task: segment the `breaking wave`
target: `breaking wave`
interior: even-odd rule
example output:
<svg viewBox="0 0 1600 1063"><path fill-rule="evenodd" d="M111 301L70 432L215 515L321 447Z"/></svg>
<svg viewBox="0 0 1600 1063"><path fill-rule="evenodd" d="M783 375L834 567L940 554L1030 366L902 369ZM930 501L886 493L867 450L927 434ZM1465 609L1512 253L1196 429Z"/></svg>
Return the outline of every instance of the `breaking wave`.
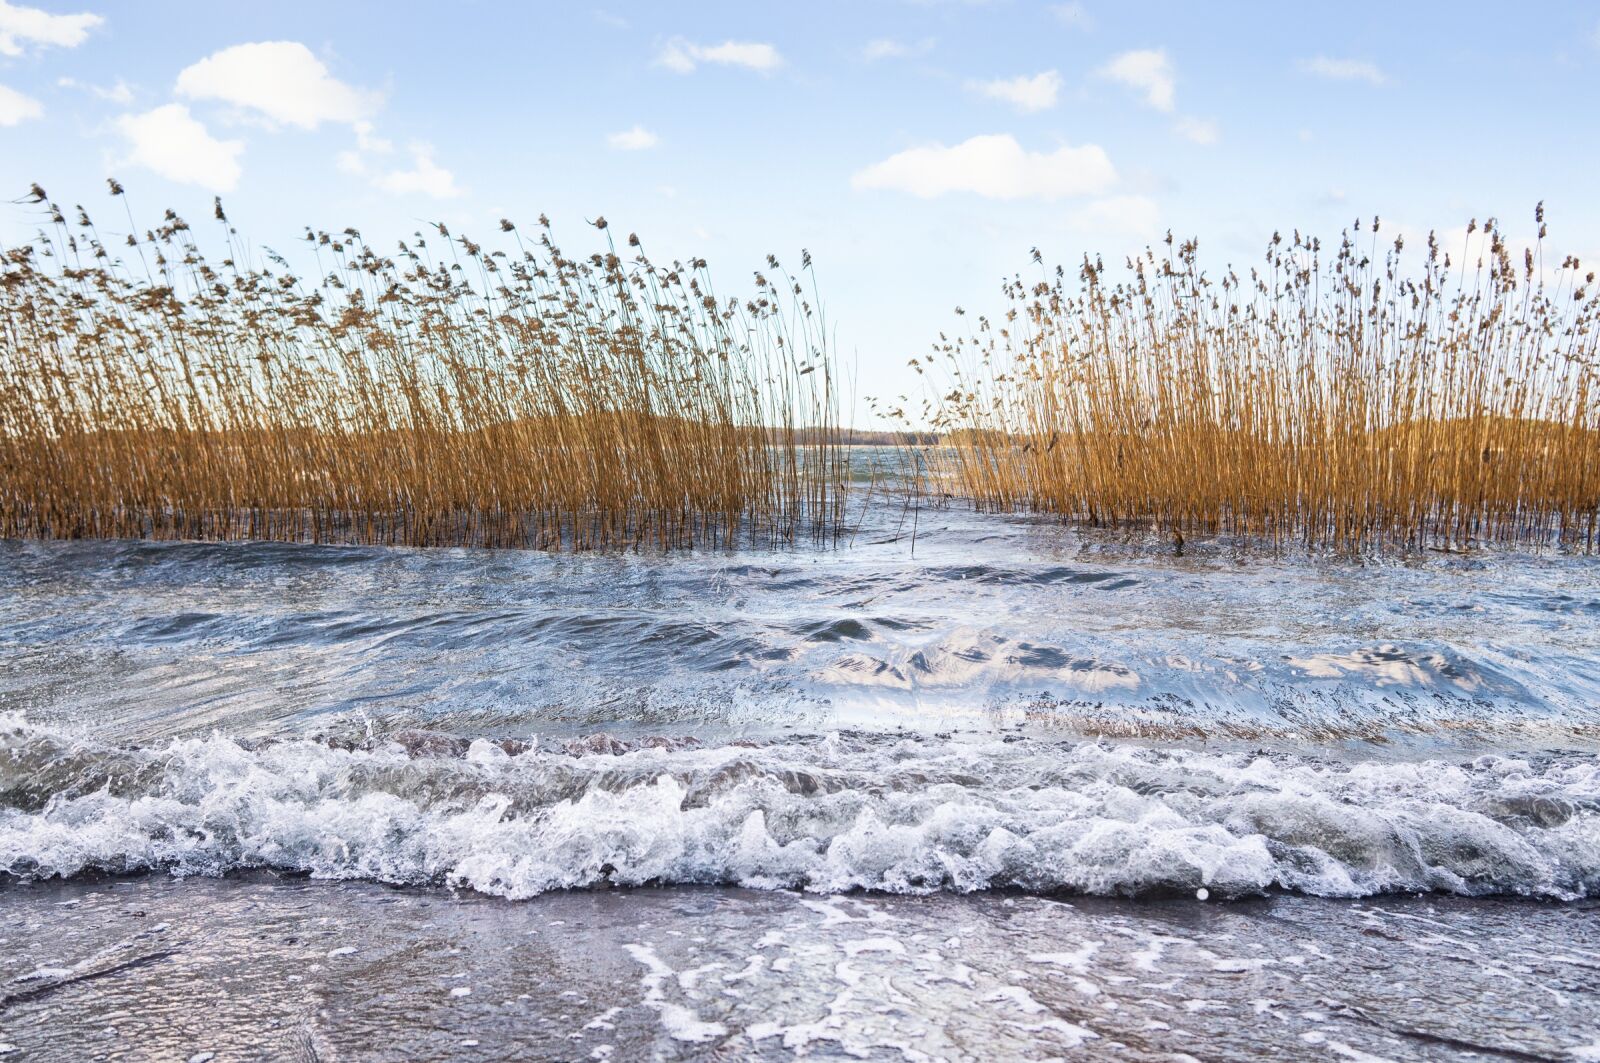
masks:
<svg viewBox="0 0 1600 1063"><path fill-rule="evenodd" d="M1600 895L1600 762L1586 754L1347 762L1285 753L1240 753L1089 742L1012 741L854 734L708 746L689 740L622 741L602 735L558 745L407 733L344 747L306 738L246 744L220 735L131 748L100 744L0 713L0 872L23 878L66 877L96 871L220 875L250 867L393 883L449 885L518 899L554 889L680 883L839 891L933 892L993 889L1119 894L1205 889L1225 896L1281 889L1343 898L1409 890L1569 899Z"/></svg>

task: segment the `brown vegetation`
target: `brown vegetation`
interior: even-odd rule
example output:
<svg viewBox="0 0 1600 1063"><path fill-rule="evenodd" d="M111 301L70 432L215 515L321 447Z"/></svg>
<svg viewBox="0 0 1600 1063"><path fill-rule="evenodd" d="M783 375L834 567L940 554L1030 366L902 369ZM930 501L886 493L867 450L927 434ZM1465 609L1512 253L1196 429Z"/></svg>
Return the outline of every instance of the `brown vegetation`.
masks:
<svg viewBox="0 0 1600 1063"><path fill-rule="evenodd" d="M108 247L81 207L72 222L34 186L52 227L0 258L0 537L122 536L571 547L781 538L838 531L846 459L836 440L837 404L822 323L802 287L771 258L746 301L716 297L702 260L656 267L629 236L626 262L607 236L607 252L570 259L554 243L545 219L529 243L509 221L500 223L508 251L491 251L444 228L401 243L392 258L371 248L357 231L304 233L319 276L304 279L270 250L261 265L215 207L226 258L213 267L185 221L169 211L160 227Z"/></svg>
<svg viewBox="0 0 1600 1063"><path fill-rule="evenodd" d="M943 434L943 447L928 452L937 487L994 509L1033 508L1097 525L1144 524L1172 534L1230 532L1355 552L1390 546L1450 546L1482 541L1540 544L1559 538L1591 550L1600 545L1600 292L1593 273L1570 257L1556 269L1542 260L1543 208L1537 215L1541 244L1515 257L1495 222L1468 227L1468 246L1458 265L1431 235L1417 274L1403 271L1403 240L1379 245L1379 223L1347 233L1330 254L1312 237L1272 238L1263 269L1211 278L1200 269L1193 241L1128 260L1126 278L1114 282L1100 259L1085 259L1070 292L1062 269L1032 285L1016 279L1005 287L1012 307L998 322L980 317L975 336L938 344L933 355L911 364L941 381L925 415Z"/></svg>

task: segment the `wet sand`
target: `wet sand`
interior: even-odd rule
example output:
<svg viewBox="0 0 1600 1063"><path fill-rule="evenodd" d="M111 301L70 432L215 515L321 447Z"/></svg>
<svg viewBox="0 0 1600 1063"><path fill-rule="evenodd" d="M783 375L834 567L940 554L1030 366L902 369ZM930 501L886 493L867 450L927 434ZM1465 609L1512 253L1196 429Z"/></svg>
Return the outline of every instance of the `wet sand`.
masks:
<svg viewBox="0 0 1600 1063"><path fill-rule="evenodd" d="M249 874L220 880L157 876L0 886L7 919L0 950L0 1041L8 1059L223 1060L246 1059L911 1059L1600 1059L1600 903L1551 904L1429 896L1342 901L1282 894L1247 901L1064 899L1016 894L898 896L691 888L557 892L519 903L473 894Z"/></svg>

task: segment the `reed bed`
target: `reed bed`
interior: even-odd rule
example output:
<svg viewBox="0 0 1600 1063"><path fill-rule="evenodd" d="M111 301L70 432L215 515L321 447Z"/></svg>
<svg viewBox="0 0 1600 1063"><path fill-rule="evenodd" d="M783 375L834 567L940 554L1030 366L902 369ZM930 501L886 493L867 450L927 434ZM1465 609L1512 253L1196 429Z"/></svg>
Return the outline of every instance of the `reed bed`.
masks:
<svg viewBox="0 0 1600 1063"><path fill-rule="evenodd" d="M283 256L246 247L216 203L216 241L227 253L213 265L188 222L169 210L156 228L107 241L81 207L68 216L35 185L33 197L50 221L31 243L0 251L0 536L234 539L570 548L787 540L838 533L846 478L832 363L815 297L771 257L748 299L720 298L701 259L655 266L632 235L620 254L603 218L606 251L581 258L563 254L543 217L531 239L503 220L496 251L438 225L383 255L354 230L304 232L303 277Z"/></svg>
<svg viewBox="0 0 1600 1063"><path fill-rule="evenodd" d="M1515 253L1496 222L1469 225L1464 248L1448 252L1432 234L1412 271L1403 240L1380 236L1381 222L1354 226L1331 248L1308 236L1272 237L1262 267L1211 277L1199 267L1196 242L1173 243L1127 260L1124 276L1113 279L1101 258L1085 258L1072 284L1062 268L1004 285L1010 308L998 319L979 318L973 335L942 341L911 366L937 383L922 415L943 432L942 446L928 451L933 489L998 510L1041 510L1091 525L1153 527L1182 544L1185 533L1234 534L1347 552L1460 547L1486 542L1539 546L1560 540L1593 551L1600 511L1600 288L1581 262L1545 263L1543 206L1539 207L1537 244Z"/></svg>

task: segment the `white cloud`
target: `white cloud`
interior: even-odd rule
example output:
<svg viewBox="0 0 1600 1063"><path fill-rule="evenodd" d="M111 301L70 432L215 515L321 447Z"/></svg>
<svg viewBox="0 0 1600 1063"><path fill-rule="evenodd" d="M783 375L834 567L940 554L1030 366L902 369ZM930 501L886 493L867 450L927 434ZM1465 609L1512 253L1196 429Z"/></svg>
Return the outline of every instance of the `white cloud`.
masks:
<svg viewBox="0 0 1600 1063"><path fill-rule="evenodd" d="M1373 85L1383 85L1387 79L1384 73L1373 63L1369 61L1319 56L1309 60L1302 60L1299 65L1302 71L1316 76L1334 80L1365 81Z"/></svg>
<svg viewBox="0 0 1600 1063"><path fill-rule="evenodd" d="M357 121L353 126L357 141L357 148L341 151L336 158L337 165L340 171L360 176L368 174L370 169L368 161L368 155L387 155L392 153L394 149L393 143L388 139L375 135L372 123L367 121Z"/></svg>
<svg viewBox="0 0 1600 1063"><path fill-rule="evenodd" d="M1219 140L1220 134L1217 124L1211 120L1192 117L1181 117L1173 127L1178 135L1196 144L1207 145L1215 144Z"/></svg>
<svg viewBox="0 0 1600 1063"><path fill-rule="evenodd" d="M218 100L253 110L274 122L311 130L323 122L354 123L371 115L381 103L379 94L356 88L334 78L325 66L305 45L288 40L238 45L223 49L181 71L175 88L179 95L198 100Z"/></svg>
<svg viewBox="0 0 1600 1063"><path fill-rule="evenodd" d="M1025 76L987 81L973 81L968 83L968 88L990 98L1007 102L1024 112L1037 112L1055 106L1063 80L1057 71L1049 70L1031 77Z"/></svg>
<svg viewBox="0 0 1600 1063"><path fill-rule="evenodd" d="M665 45L657 57L657 64L675 72L686 74L695 70L698 64L703 63L737 66L765 73L775 70L783 64L783 58L770 43L728 41L715 45L700 45L676 37Z"/></svg>
<svg viewBox="0 0 1600 1063"><path fill-rule="evenodd" d="M79 81L70 77L60 77L57 82L58 87L85 91L102 100L126 106L133 102L133 94L131 88L120 78L109 88L99 85Z"/></svg>
<svg viewBox="0 0 1600 1063"><path fill-rule="evenodd" d="M951 147L938 144L904 150L853 175L852 183L855 188L905 191L921 198L933 198L950 192L970 192L986 198L1007 200L1029 198L1048 200L1094 194L1107 190L1116 182L1116 172L1104 150L1097 145L1065 146L1049 153L1025 151L1011 135L979 135Z"/></svg>
<svg viewBox="0 0 1600 1063"><path fill-rule="evenodd" d="M200 122L193 118L185 104L168 104L143 113L123 115L117 121L117 127L128 140L131 153L123 162L144 167L176 182L195 184L217 192L232 191L242 172L237 158L244 148L242 141L214 139Z"/></svg>
<svg viewBox="0 0 1600 1063"><path fill-rule="evenodd" d="M406 147L411 161L410 168L396 168L382 159L395 153L394 143L376 134L370 121L357 121L353 126L357 142L355 148L342 151L336 157L337 168L343 173L368 179L373 187L395 195L423 195L437 199L453 199L462 195L463 191L456 183L453 173L436 162L432 146L422 142L413 142Z"/></svg>
<svg viewBox="0 0 1600 1063"><path fill-rule="evenodd" d="M862 57L869 61L907 57L924 54L932 50L936 42L929 36L912 44L889 38L882 38L871 41L862 50Z"/></svg>
<svg viewBox="0 0 1600 1063"><path fill-rule="evenodd" d="M451 172L437 165L434 161L432 147L421 143L414 143L409 146L413 167L408 170L394 170L383 174L374 179L374 184L381 189L397 195L420 194L439 199L455 198L462 194Z"/></svg>
<svg viewBox="0 0 1600 1063"><path fill-rule="evenodd" d="M13 5L5 0L0 0L0 55L14 57L22 55L26 44L72 48L82 43L90 31L104 21L101 16L91 13L55 15L36 8Z"/></svg>
<svg viewBox="0 0 1600 1063"><path fill-rule="evenodd" d="M1094 19L1083 4L1075 1L1053 5L1051 9L1059 22L1069 28L1085 30L1093 29Z"/></svg>
<svg viewBox="0 0 1600 1063"><path fill-rule="evenodd" d="M670 41L660 52L656 59L656 64L678 73L684 74L691 73L696 67L696 61L690 50L693 46L686 45Z"/></svg>
<svg viewBox="0 0 1600 1063"><path fill-rule="evenodd" d="M656 146L659 142L658 136L639 125L635 125L631 129L611 134L607 138L608 143L613 149L629 151L645 150Z"/></svg>
<svg viewBox="0 0 1600 1063"><path fill-rule="evenodd" d="M0 83L0 127L15 126L25 121L42 117L44 108L40 102Z"/></svg>
<svg viewBox="0 0 1600 1063"><path fill-rule="evenodd" d="M1075 228L1102 234L1135 236L1146 239L1153 238L1160 233L1160 213L1157 204L1146 196L1129 195L1097 199L1073 211L1067 220Z"/></svg>
<svg viewBox="0 0 1600 1063"><path fill-rule="evenodd" d="M375 135L372 123L368 121L359 121L353 124L353 129L357 137L358 148L363 151L386 154L393 151L393 143L387 139Z"/></svg>
<svg viewBox="0 0 1600 1063"><path fill-rule="evenodd" d="M1118 55L1098 71L1099 75L1142 92L1147 105L1157 110L1170 113L1175 109L1175 80L1173 68L1164 50L1147 50L1129 51Z"/></svg>

